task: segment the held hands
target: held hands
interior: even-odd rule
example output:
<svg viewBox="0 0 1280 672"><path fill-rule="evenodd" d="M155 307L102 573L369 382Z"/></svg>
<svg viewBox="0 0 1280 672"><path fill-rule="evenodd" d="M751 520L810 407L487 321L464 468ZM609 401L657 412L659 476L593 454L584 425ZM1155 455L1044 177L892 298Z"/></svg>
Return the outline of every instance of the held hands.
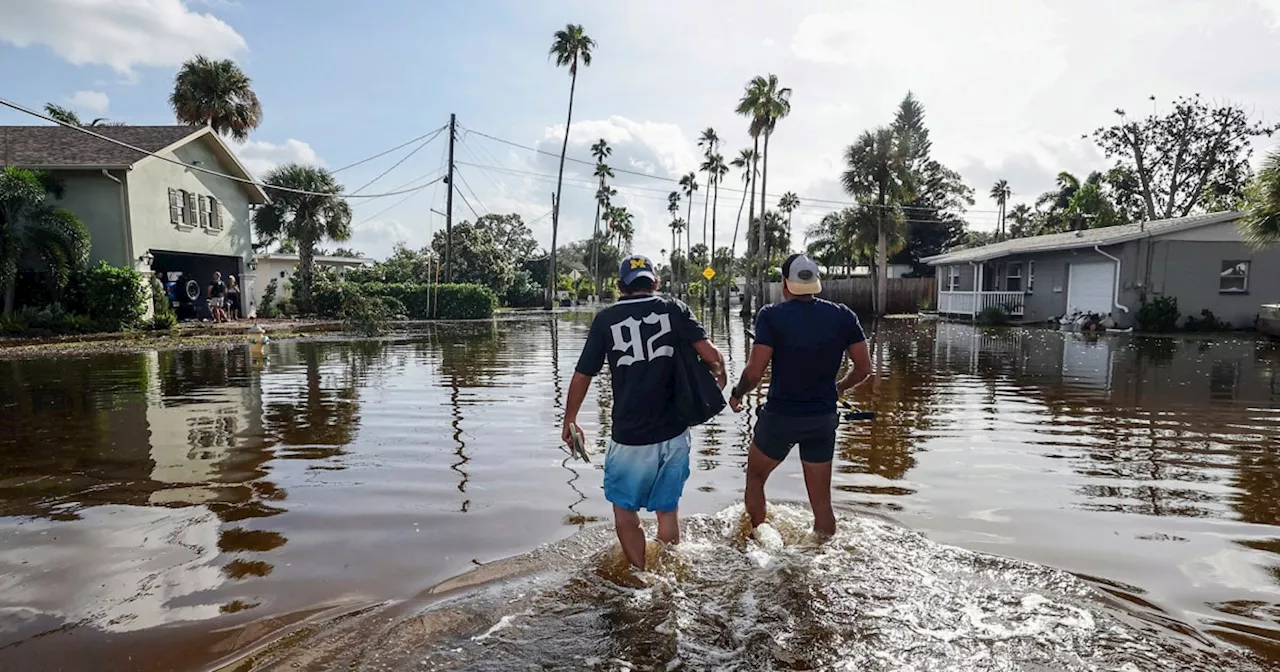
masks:
<svg viewBox="0 0 1280 672"><path fill-rule="evenodd" d="M743 400L736 396L731 396L729 400L729 404L732 410L736 413L740 413L743 409Z"/></svg>

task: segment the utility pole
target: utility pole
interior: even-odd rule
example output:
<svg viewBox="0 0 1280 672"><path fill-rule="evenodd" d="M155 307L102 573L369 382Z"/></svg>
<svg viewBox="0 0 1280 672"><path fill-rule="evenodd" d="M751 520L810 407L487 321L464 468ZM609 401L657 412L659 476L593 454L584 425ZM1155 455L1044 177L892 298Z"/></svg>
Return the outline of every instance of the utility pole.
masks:
<svg viewBox="0 0 1280 672"><path fill-rule="evenodd" d="M550 310L556 306L558 295L558 279L556 269L556 261L554 235L552 249L549 256L549 277L546 295L545 309ZM558 217L558 202L556 193L552 191L551 196L552 206L553 230L555 226L554 220Z"/></svg>
<svg viewBox="0 0 1280 672"><path fill-rule="evenodd" d="M451 113L449 125L448 174L446 180L448 186L446 214L446 240L445 263L445 281L451 283L453 279L452 272L453 268L451 262L453 198L454 152L456 136L456 114Z"/></svg>

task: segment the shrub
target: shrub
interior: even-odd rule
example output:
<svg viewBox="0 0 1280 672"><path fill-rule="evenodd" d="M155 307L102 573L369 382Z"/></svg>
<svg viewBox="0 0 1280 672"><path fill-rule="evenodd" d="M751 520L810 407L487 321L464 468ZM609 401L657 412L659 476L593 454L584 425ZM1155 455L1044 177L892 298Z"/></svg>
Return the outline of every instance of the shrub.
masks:
<svg viewBox="0 0 1280 672"><path fill-rule="evenodd" d="M172 329L177 326L178 322L176 315L171 310L168 312L157 312L147 324L148 329L155 331L167 331Z"/></svg>
<svg viewBox="0 0 1280 672"><path fill-rule="evenodd" d="M451 285L440 285L437 298L436 317L442 319L482 319L492 317L498 303L496 294L487 286L466 284L453 284Z"/></svg>
<svg viewBox="0 0 1280 672"><path fill-rule="evenodd" d="M397 316L404 313L404 306L395 298L388 296L372 295L353 286L346 287L342 294L342 315L344 330L369 337L377 336L385 332L389 322Z"/></svg>
<svg viewBox="0 0 1280 672"><path fill-rule="evenodd" d="M1140 329L1145 332L1162 333L1170 332L1175 330L1180 316L1176 297L1170 297L1162 296L1144 304L1139 310L1136 317Z"/></svg>
<svg viewBox="0 0 1280 672"><path fill-rule="evenodd" d="M261 298L261 302L257 309L257 313L259 317L270 319L279 316L279 308L276 304L276 296L278 289L278 279L272 279L267 285Z"/></svg>
<svg viewBox="0 0 1280 672"><path fill-rule="evenodd" d="M161 283L159 279L153 276L151 280L153 317L148 326L155 330L165 330L170 329L177 325L177 317Z"/></svg>
<svg viewBox="0 0 1280 672"><path fill-rule="evenodd" d="M141 275L132 268L112 267L104 261L88 270L84 279L85 307L88 314L103 330L114 331L137 325L145 313L145 300Z"/></svg>
<svg viewBox="0 0 1280 672"><path fill-rule="evenodd" d="M313 284L311 302L311 310L316 316L331 317L340 317L343 307L344 288L354 286L347 283L324 281L320 281L317 277L317 281ZM293 291L297 292L298 288L295 286Z"/></svg>
<svg viewBox="0 0 1280 672"><path fill-rule="evenodd" d="M1002 306L989 306L982 310L977 319L979 324L993 326L1004 325L1008 323L1009 319L1009 312Z"/></svg>
<svg viewBox="0 0 1280 672"><path fill-rule="evenodd" d="M543 303L543 286L534 280L528 270L522 270L516 273L515 278L502 297L504 305L511 307L520 308L540 307Z"/></svg>
<svg viewBox="0 0 1280 672"><path fill-rule="evenodd" d="M1187 331L1196 332L1212 332L1231 331L1232 325L1228 322L1220 320L1208 309L1201 310L1201 317L1197 318L1192 316L1187 316L1184 327Z"/></svg>
<svg viewBox="0 0 1280 672"><path fill-rule="evenodd" d="M4 324L2 330L6 333L12 335L30 334L34 335L45 334L84 334L103 330L99 323L88 316L67 312L62 305L57 303L40 308L28 306L17 313Z"/></svg>
<svg viewBox="0 0 1280 672"><path fill-rule="evenodd" d="M367 297L381 297L394 299L399 309L411 319L481 319L491 317L498 306L497 295L488 286L465 284L447 284L435 285L400 283L373 283L356 284L336 283L317 292L314 298L318 316L341 318L344 298L347 293L358 292Z"/></svg>

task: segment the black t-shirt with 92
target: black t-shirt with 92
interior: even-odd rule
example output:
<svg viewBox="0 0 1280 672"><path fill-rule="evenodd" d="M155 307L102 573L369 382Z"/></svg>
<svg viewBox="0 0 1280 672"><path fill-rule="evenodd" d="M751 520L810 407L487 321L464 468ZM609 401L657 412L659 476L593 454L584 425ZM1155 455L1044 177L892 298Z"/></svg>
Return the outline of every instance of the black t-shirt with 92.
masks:
<svg viewBox="0 0 1280 672"><path fill-rule="evenodd" d="M705 331L684 303L670 298L646 295L618 300L615 304L599 312L593 320L583 351L576 367L577 372L591 376L598 375L607 358L612 376L613 405L612 410L612 440L623 445L647 445L667 441L683 433L688 428L677 409L674 396L675 346L681 341L692 343L706 339Z"/></svg>

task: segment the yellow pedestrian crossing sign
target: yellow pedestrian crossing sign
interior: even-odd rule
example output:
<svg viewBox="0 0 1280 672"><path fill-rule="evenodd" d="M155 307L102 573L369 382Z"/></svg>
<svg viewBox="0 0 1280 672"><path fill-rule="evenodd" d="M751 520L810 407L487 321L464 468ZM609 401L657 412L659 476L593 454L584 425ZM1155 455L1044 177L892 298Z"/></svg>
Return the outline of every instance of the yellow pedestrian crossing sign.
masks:
<svg viewBox="0 0 1280 672"><path fill-rule="evenodd" d="M713 279L716 275L716 271L712 267L708 266L703 270L702 274L704 278L709 281Z"/></svg>

